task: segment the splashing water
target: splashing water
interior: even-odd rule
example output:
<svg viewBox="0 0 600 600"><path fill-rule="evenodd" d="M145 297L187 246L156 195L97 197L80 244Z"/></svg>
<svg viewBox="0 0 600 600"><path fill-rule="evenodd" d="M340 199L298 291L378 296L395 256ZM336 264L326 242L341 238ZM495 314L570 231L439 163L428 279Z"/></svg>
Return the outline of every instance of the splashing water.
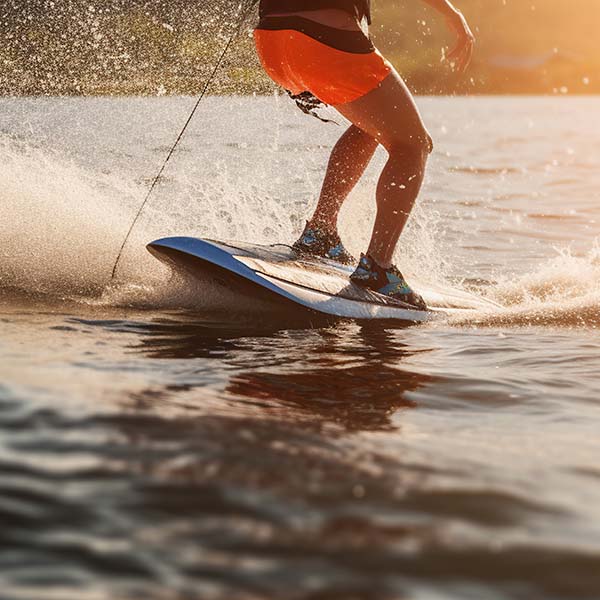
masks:
<svg viewBox="0 0 600 600"><path fill-rule="evenodd" d="M558 250L556 257L539 266L538 270L520 276L513 280L503 280L489 290L490 297L509 307L502 315L489 315L477 321L481 324L494 325L506 324L519 325L556 325L566 327L581 326L595 328L600 326L600 259L598 241L585 256L574 256L569 249Z"/></svg>
<svg viewBox="0 0 600 600"><path fill-rule="evenodd" d="M4 140L0 142L0 159L4 166L0 191L0 203L3 208L3 217L0 221L2 263L0 274L3 287L15 288L30 294L69 295L98 294L107 283L107 266L113 258L115 244L122 229L122 216L111 208L111 198L133 198L135 186L129 186L116 176L93 173L47 150Z"/></svg>
<svg viewBox="0 0 600 600"><path fill-rule="evenodd" d="M56 298L100 299L104 304L207 308L225 301L224 291L208 286L192 289L189 283L171 279L170 272L146 252L145 245L154 238L177 234L266 243L290 242L297 235L315 202L330 147L342 130L306 120L288 105L268 99L208 100L129 240L115 282L110 283L110 274L121 240L173 135L174 126L187 113L192 99L163 99L145 100L64 100L53 103L52 123L43 123L44 106L38 106L28 118L38 129L28 128L22 118L25 102L13 101L7 105L13 132L0 141L0 157L5 165L0 190L3 213L0 231L2 241L1 287ZM441 157L433 161L425 188L395 255L399 265L413 280L447 286L461 279L456 263L475 257L497 265L498 277L478 291L509 307L499 315L476 315L480 323L593 324L598 323L598 244L587 254L562 251L554 258L540 258L534 268L508 276L502 265L501 248L489 234L466 231L471 225L446 198L430 198L445 176ZM357 254L366 246L374 216L373 187L385 156L381 152L343 209L339 228L351 252ZM473 235L483 236L490 246L486 252L466 252ZM56 125L73 118L77 113L83 121L65 136ZM227 125L223 117L233 110L244 118L244 128L234 120ZM450 176L472 186L472 172L459 175L454 168ZM488 218L484 203L476 227L486 227ZM475 279L491 281L472 268L466 284ZM507 171L500 170L503 187ZM46 139L43 148L35 139Z"/></svg>

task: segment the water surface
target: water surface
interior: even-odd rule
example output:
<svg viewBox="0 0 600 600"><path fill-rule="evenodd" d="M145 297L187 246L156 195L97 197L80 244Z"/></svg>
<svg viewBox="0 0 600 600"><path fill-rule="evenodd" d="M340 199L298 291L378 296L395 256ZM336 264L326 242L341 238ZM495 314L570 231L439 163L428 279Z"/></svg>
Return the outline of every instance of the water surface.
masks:
<svg viewBox="0 0 600 600"><path fill-rule="evenodd" d="M436 145L422 199L397 252L398 263L412 279L468 288L502 303L505 310L413 327L345 322L311 327L295 320L275 320L215 286L200 287L176 280L143 247L153 238L178 233L269 243L293 240L314 203L328 151L341 129L312 121L278 98L207 99L127 247L115 283L109 276L120 241L194 99L1 99L0 233L0 586L2 597L36 599L172 598L551 599L600 598L600 381L600 289L598 132L589 127L600 119L597 98L419 99ZM363 250L373 216L373 190L384 156L379 154L342 214L341 231L353 253Z"/></svg>

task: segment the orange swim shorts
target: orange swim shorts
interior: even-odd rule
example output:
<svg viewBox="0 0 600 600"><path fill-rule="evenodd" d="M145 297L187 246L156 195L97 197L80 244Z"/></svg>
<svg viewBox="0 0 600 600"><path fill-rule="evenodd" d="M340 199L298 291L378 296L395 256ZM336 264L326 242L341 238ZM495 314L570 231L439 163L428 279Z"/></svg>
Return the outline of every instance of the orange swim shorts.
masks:
<svg viewBox="0 0 600 600"><path fill-rule="evenodd" d="M279 28L277 17L271 17L262 21L254 32L257 53L266 72L274 81L295 95L308 91L324 103L334 106L354 101L375 89L388 76L392 69L391 65L371 44L368 38L359 32L334 30L330 28L312 24L307 27L312 35L303 32L302 23L306 23L306 19L295 19L301 26L290 28ZM337 47L328 42L327 31L335 31L339 33L333 42ZM290 18L285 18L283 25L290 22ZM324 32L323 36L317 34Z"/></svg>

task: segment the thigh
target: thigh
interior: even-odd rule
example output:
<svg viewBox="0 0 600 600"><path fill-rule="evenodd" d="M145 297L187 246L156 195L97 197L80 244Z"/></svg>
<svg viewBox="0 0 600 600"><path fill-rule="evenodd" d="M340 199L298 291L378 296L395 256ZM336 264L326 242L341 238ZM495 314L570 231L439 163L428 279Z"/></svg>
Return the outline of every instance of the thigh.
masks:
<svg viewBox="0 0 600 600"><path fill-rule="evenodd" d="M355 101L335 106L338 111L355 125L373 137L386 148L401 145L427 145L429 152L432 147L431 139L424 124L411 92L394 68L385 80L375 89Z"/></svg>

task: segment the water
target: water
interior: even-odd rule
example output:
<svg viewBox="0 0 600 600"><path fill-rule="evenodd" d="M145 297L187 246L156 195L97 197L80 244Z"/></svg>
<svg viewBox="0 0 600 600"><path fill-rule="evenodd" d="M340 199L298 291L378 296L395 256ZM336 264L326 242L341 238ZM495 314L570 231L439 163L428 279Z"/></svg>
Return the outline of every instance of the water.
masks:
<svg viewBox="0 0 600 600"><path fill-rule="evenodd" d="M328 151L340 129L309 119L278 98L207 99L128 245L115 283L109 277L119 244L193 99L0 99L0 241L0 597L10 599L200 598L205 599L303 598L394 599L555 599L600 597L600 381L600 250L598 244L600 161L597 152L600 109L596 98L529 98L419 99L436 145L420 204L396 255L400 266L418 280L470 288L507 306L502 312L408 328L347 322L315 328L236 310L236 298L216 287L198 289L176 280L144 250L144 242L173 233L267 242L293 240L314 202ZM353 252L363 249L373 217L372 191L383 156L379 154L342 214L341 232Z"/></svg>

